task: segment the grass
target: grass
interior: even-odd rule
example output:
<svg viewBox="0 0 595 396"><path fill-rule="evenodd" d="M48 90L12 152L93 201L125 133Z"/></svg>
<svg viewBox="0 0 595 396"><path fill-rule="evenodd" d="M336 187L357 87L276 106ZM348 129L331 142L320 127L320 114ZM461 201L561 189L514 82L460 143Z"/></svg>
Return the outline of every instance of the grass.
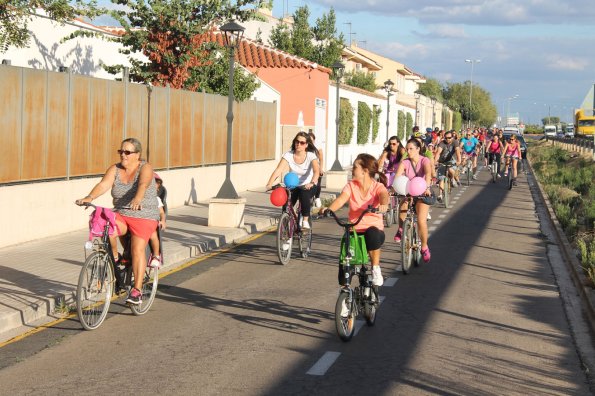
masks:
<svg viewBox="0 0 595 396"><path fill-rule="evenodd" d="M535 172L553 206L556 215L565 233L580 252L579 257L583 268L593 287L595 288L595 185L593 181L595 177L595 163L589 158L585 158L557 147L550 146L544 141L530 142L531 146L529 153Z"/></svg>

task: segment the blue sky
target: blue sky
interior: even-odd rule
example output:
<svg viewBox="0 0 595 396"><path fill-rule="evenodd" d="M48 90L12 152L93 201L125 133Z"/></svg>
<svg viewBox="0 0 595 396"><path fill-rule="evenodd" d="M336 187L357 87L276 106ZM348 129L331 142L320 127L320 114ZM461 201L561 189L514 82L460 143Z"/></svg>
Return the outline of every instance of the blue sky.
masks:
<svg viewBox="0 0 595 396"><path fill-rule="evenodd" d="M473 81L489 92L500 113L507 113L508 97L519 96L510 101L510 113L518 113L525 122L537 123L550 112L552 116L559 116L564 121L571 122L573 109L579 106L595 80L595 0L313 0L275 0L273 14L278 18L286 9L291 15L298 6L307 5L311 12L311 22L334 7L337 17L337 27L348 39L349 27L346 23L351 22L352 39L358 41L359 45L405 64L419 74L446 82L463 82L470 80L471 66L465 59L481 59L473 67Z"/></svg>

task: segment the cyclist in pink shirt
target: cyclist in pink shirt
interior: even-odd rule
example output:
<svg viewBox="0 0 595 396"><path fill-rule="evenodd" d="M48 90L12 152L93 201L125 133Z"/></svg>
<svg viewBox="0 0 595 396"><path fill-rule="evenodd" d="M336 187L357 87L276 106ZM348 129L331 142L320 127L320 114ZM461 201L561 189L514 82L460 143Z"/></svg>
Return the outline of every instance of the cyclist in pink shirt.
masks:
<svg viewBox="0 0 595 396"><path fill-rule="evenodd" d="M510 139L506 143L503 150L506 161L505 170L505 177L508 176L508 166L510 161L512 160L513 180L513 185L516 185L517 173L517 161L521 158L521 154L520 145L515 135L511 135Z"/></svg>
<svg viewBox="0 0 595 396"><path fill-rule="evenodd" d="M355 228L356 233L364 235L366 245L372 266L372 281L374 285L379 286L383 285L383 279L380 266L381 247L385 239L383 218L382 214L387 210L389 196L385 186L386 176L379 171L377 159L368 154L359 154L355 160L352 170L352 179L343 189L340 195L326 208L321 208L319 213L323 214L328 209L336 211L343 207L346 203L349 203L349 222L355 222L364 210L371 206L379 209L379 213L367 213ZM339 281L343 279L342 275L343 266L339 266ZM375 180L378 175L379 181Z"/></svg>

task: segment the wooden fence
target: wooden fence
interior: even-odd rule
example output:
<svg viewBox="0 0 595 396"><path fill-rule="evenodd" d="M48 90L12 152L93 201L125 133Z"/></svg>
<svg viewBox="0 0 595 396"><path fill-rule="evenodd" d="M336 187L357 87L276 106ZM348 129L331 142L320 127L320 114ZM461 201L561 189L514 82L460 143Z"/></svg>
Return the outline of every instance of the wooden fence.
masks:
<svg viewBox="0 0 595 396"><path fill-rule="evenodd" d="M102 174L110 165L120 160L116 152L124 138L137 137L143 143L143 156L157 169L165 169L222 164L226 162L227 128L227 97L95 78L72 74L46 71L2 65L0 69L0 125L0 184L49 179L59 179ZM242 162L275 159L276 103L248 101L234 104L234 114L232 152L232 162Z"/></svg>

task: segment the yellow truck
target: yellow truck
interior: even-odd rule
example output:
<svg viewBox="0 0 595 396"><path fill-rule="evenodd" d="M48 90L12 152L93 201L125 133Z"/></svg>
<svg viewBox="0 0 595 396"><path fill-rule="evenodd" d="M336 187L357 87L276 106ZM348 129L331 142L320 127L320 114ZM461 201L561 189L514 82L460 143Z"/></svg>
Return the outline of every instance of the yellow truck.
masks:
<svg viewBox="0 0 595 396"><path fill-rule="evenodd" d="M595 133L595 116L591 116L585 115L583 108L575 110L575 134L582 136L588 136L592 137Z"/></svg>

